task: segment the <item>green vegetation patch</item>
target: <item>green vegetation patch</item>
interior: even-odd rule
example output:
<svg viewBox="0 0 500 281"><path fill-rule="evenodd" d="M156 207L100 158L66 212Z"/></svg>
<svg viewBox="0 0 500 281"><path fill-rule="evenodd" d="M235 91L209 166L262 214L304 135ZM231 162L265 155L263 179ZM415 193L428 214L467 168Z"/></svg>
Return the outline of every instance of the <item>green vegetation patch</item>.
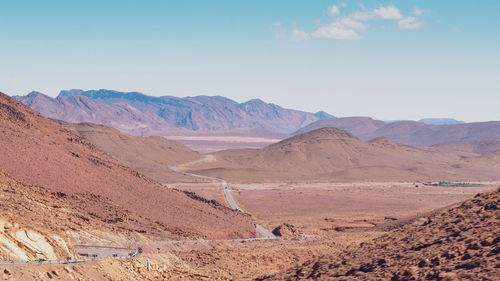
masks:
<svg viewBox="0 0 500 281"><path fill-rule="evenodd" d="M455 182L448 182L442 181L436 184L432 184L432 186L436 186L453 187L475 187L484 186L484 184L473 183Z"/></svg>

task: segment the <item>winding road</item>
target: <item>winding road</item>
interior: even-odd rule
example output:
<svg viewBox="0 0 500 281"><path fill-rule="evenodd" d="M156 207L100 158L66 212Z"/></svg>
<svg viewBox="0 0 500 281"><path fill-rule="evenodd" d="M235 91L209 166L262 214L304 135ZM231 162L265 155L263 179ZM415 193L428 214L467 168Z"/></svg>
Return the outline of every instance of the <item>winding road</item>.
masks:
<svg viewBox="0 0 500 281"><path fill-rule="evenodd" d="M239 206L236 202L233 197L226 181L220 178L212 177L190 173L179 170L179 168L184 168L196 164L204 162L216 160L213 155L206 155L204 158L186 163L178 165L171 167L174 172L190 176L209 180L220 183L224 193L226 199L230 207L235 210L239 211L244 212ZM254 225L257 232L265 239L274 239L277 237L273 233L254 221Z"/></svg>

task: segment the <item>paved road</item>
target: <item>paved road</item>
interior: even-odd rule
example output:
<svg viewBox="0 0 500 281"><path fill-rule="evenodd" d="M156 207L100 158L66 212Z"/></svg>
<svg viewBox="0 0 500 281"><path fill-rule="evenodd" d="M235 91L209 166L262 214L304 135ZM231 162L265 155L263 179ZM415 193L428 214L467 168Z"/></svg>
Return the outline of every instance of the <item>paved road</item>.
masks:
<svg viewBox="0 0 500 281"><path fill-rule="evenodd" d="M207 179L213 181L221 183L226 199L229 205L232 209L237 210L243 212L243 211L236 202L233 197L226 181L220 178L212 177L201 175L180 171L179 168L187 167L196 164L203 162L209 161L213 161L215 159L213 155L208 155L198 160L171 167L172 171L185 175L187 175L199 178ZM270 239L274 239L277 237L273 233L255 222L254 223L257 232L261 234L263 238Z"/></svg>

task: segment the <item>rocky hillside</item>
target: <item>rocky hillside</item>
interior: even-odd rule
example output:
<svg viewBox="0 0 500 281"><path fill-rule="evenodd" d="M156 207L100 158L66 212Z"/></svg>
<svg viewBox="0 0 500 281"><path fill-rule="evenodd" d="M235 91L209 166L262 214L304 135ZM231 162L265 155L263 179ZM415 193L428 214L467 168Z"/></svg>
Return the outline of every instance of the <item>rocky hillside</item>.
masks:
<svg viewBox="0 0 500 281"><path fill-rule="evenodd" d="M86 140L124 164L131 167L161 183L166 183L186 181L191 182L196 180L196 178L185 176L174 172L169 168L172 166L197 160L203 158L200 154L179 143L169 140L163 137L143 137L130 135L109 127L88 123L67 123L60 121L59 123L64 127L72 130Z"/></svg>
<svg viewBox="0 0 500 281"><path fill-rule="evenodd" d="M288 109L256 99L241 103L219 96L201 96L181 98L169 96L155 97L149 96L136 92L120 92L108 90L71 90L61 92L57 98L52 98L37 92L33 92L25 96L14 97L47 117L74 123L87 122L106 125L134 135L165 135L188 134L192 132L226 132L230 135L232 130L236 130L240 135L242 129L248 129L249 135L254 129L267 130L270 134L283 133L290 133L308 124L323 118L333 117L325 112L319 112L315 114Z"/></svg>
<svg viewBox="0 0 500 281"><path fill-rule="evenodd" d="M362 244L357 248L339 255L325 257L303 264L278 275L262 277L255 280L419 280L497 280L500 275L500 236L498 230L500 223L500 188L494 191L477 195L472 199L437 215L421 219L411 224L394 230L372 242Z"/></svg>
<svg viewBox="0 0 500 281"><path fill-rule="evenodd" d="M99 150L84 139L53 121L43 117L38 113L4 94L0 94L0 153L0 169L17 179L30 184L43 187L52 192L62 192L69 196L79 193L87 193L108 199L117 206L126 211L163 225L165 238L174 235L217 238L238 237L250 237L256 235L249 216L229 209L211 205L201 201L192 199L181 192L166 188L132 169L121 164L113 158ZM100 205L84 204L87 213L100 213Z"/></svg>

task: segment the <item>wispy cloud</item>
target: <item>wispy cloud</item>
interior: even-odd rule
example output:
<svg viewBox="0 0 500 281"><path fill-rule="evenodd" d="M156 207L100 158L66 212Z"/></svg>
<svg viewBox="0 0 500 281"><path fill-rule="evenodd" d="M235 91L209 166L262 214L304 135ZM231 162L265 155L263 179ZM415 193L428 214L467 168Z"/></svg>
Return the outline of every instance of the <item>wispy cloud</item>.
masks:
<svg viewBox="0 0 500 281"><path fill-rule="evenodd" d="M418 29L422 26L424 22L421 20L415 17L408 17L398 21L398 27L401 29Z"/></svg>
<svg viewBox="0 0 500 281"><path fill-rule="evenodd" d="M417 8L415 8L413 12L414 15L418 16L422 16L424 14L424 10Z"/></svg>
<svg viewBox="0 0 500 281"><path fill-rule="evenodd" d="M357 21L350 18L342 18L344 19L337 20L329 24L322 26L312 33L312 37L320 39L348 40L359 40L363 38L358 32L365 32L367 28L365 24Z"/></svg>
<svg viewBox="0 0 500 281"><path fill-rule="evenodd" d="M337 5L332 5L334 6L329 6L325 14L326 14L327 17L331 17L332 18L340 14L340 11Z"/></svg>
<svg viewBox="0 0 500 281"><path fill-rule="evenodd" d="M393 5L384 6L380 5L379 8L369 11L359 11L352 14L351 17L358 20L371 20L375 19L392 20L399 19L403 18L403 16L398 8Z"/></svg>

